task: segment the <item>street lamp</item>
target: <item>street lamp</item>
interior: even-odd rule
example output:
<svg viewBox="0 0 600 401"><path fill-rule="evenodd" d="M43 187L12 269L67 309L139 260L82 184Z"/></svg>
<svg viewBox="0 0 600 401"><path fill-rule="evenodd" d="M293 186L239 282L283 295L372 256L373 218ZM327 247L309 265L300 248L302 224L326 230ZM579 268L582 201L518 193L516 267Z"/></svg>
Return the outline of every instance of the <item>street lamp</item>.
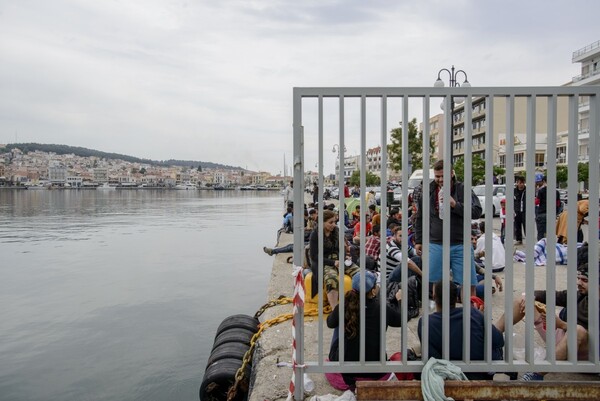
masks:
<svg viewBox="0 0 600 401"><path fill-rule="evenodd" d="M434 84L434 87L440 88L445 86L444 82L441 78L442 71L448 73L449 79L449 87L471 87L467 77L467 73L463 69L456 70L453 64L451 69L443 68L438 71L437 79ZM450 144L450 162L453 163L453 123L454 97L451 96L450 121L449 125L451 141ZM457 80L460 73L464 76L464 80L461 85ZM456 100L462 101L462 98Z"/></svg>

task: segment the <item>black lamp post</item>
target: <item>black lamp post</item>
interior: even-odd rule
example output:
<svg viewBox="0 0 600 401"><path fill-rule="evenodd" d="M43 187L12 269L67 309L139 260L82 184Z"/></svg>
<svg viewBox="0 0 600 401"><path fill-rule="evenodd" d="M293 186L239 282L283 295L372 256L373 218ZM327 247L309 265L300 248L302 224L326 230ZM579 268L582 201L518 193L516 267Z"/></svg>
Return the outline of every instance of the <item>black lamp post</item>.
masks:
<svg viewBox="0 0 600 401"><path fill-rule="evenodd" d="M451 69L443 68L438 71L437 79L434 84L434 87L444 87L445 85L441 78L442 71L448 73L449 79L449 87L461 87L459 86L467 87L471 86L469 82L467 77L467 73L463 70L455 70L455 67L452 65ZM451 96L450 121L449 127L450 131L450 162L453 163L453 119L454 101L454 97ZM462 85L457 81L458 75L461 74L465 77Z"/></svg>

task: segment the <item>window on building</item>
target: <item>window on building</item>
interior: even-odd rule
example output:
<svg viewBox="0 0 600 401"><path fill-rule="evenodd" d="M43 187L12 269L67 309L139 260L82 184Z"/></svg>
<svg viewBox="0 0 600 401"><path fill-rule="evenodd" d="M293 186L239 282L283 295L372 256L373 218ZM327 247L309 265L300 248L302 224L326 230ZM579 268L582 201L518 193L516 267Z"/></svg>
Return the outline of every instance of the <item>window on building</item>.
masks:
<svg viewBox="0 0 600 401"><path fill-rule="evenodd" d="M506 155L500 155L499 158L499 167L502 168L506 169Z"/></svg>
<svg viewBox="0 0 600 401"><path fill-rule="evenodd" d="M515 153L514 156L514 163L515 167L524 167L524 154L522 153Z"/></svg>
<svg viewBox="0 0 600 401"><path fill-rule="evenodd" d="M556 159L557 163L566 163L566 146L558 146L556 152Z"/></svg>
<svg viewBox="0 0 600 401"><path fill-rule="evenodd" d="M535 166L538 167L544 167L545 163L545 155L542 153L537 153L535 156Z"/></svg>

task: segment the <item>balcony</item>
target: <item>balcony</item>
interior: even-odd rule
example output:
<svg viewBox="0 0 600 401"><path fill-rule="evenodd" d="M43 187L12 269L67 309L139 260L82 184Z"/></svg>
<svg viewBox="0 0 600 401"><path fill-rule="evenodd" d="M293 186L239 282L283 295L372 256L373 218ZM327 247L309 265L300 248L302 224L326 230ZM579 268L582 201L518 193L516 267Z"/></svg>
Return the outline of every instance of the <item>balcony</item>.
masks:
<svg viewBox="0 0 600 401"><path fill-rule="evenodd" d="M590 104L589 99L588 101L580 102L579 105L578 112L581 113L588 111L589 111L590 107Z"/></svg>
<svg viewBox="0 0 600 401"><path fill-rule="evenodd" d="M581 61L585 55L589 53L593 53L595 50L600 49L600 40L599 40L574 52L573 51L572 60L573 63Z"/></svg>
<svg viewBox="0 0 600 401"><path fill-rule="evenodd" d="M579 76L574 76L572 79L573 83L577 82L582 81L600 74L600 69L596 69L585 74L577 75Z"/></svg>

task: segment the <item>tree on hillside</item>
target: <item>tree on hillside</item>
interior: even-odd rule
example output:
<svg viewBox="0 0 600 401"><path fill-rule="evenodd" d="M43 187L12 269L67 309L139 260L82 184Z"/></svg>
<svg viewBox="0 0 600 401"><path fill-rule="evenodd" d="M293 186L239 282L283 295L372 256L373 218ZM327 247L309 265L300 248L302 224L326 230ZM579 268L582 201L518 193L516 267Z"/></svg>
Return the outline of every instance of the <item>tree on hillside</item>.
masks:
<svg viewBox="0 0 600 401"><path fill-rule="evenodd" d="M368 171L367 170L365 178L366 182L366 186L374 186L379 185L381 181L380 177ZM350 185L354 186L355 185L360 185L360 170L355 170L350 178Z"/></svg>
<svg viewBox="0 0 600 401"><path fill-rule="evenodd" d="M423 168L423 158L424 148L422 136L422 132L418 132L416 118L413 118L408 124L408 154L410 158L410 162L413 170ZM388 147L389 157L394 171L400 171L402 168L402 127L391 129L391 143ZM429 153L432 154L434 150L433 143L430 137L429 146Z"/></svg>

